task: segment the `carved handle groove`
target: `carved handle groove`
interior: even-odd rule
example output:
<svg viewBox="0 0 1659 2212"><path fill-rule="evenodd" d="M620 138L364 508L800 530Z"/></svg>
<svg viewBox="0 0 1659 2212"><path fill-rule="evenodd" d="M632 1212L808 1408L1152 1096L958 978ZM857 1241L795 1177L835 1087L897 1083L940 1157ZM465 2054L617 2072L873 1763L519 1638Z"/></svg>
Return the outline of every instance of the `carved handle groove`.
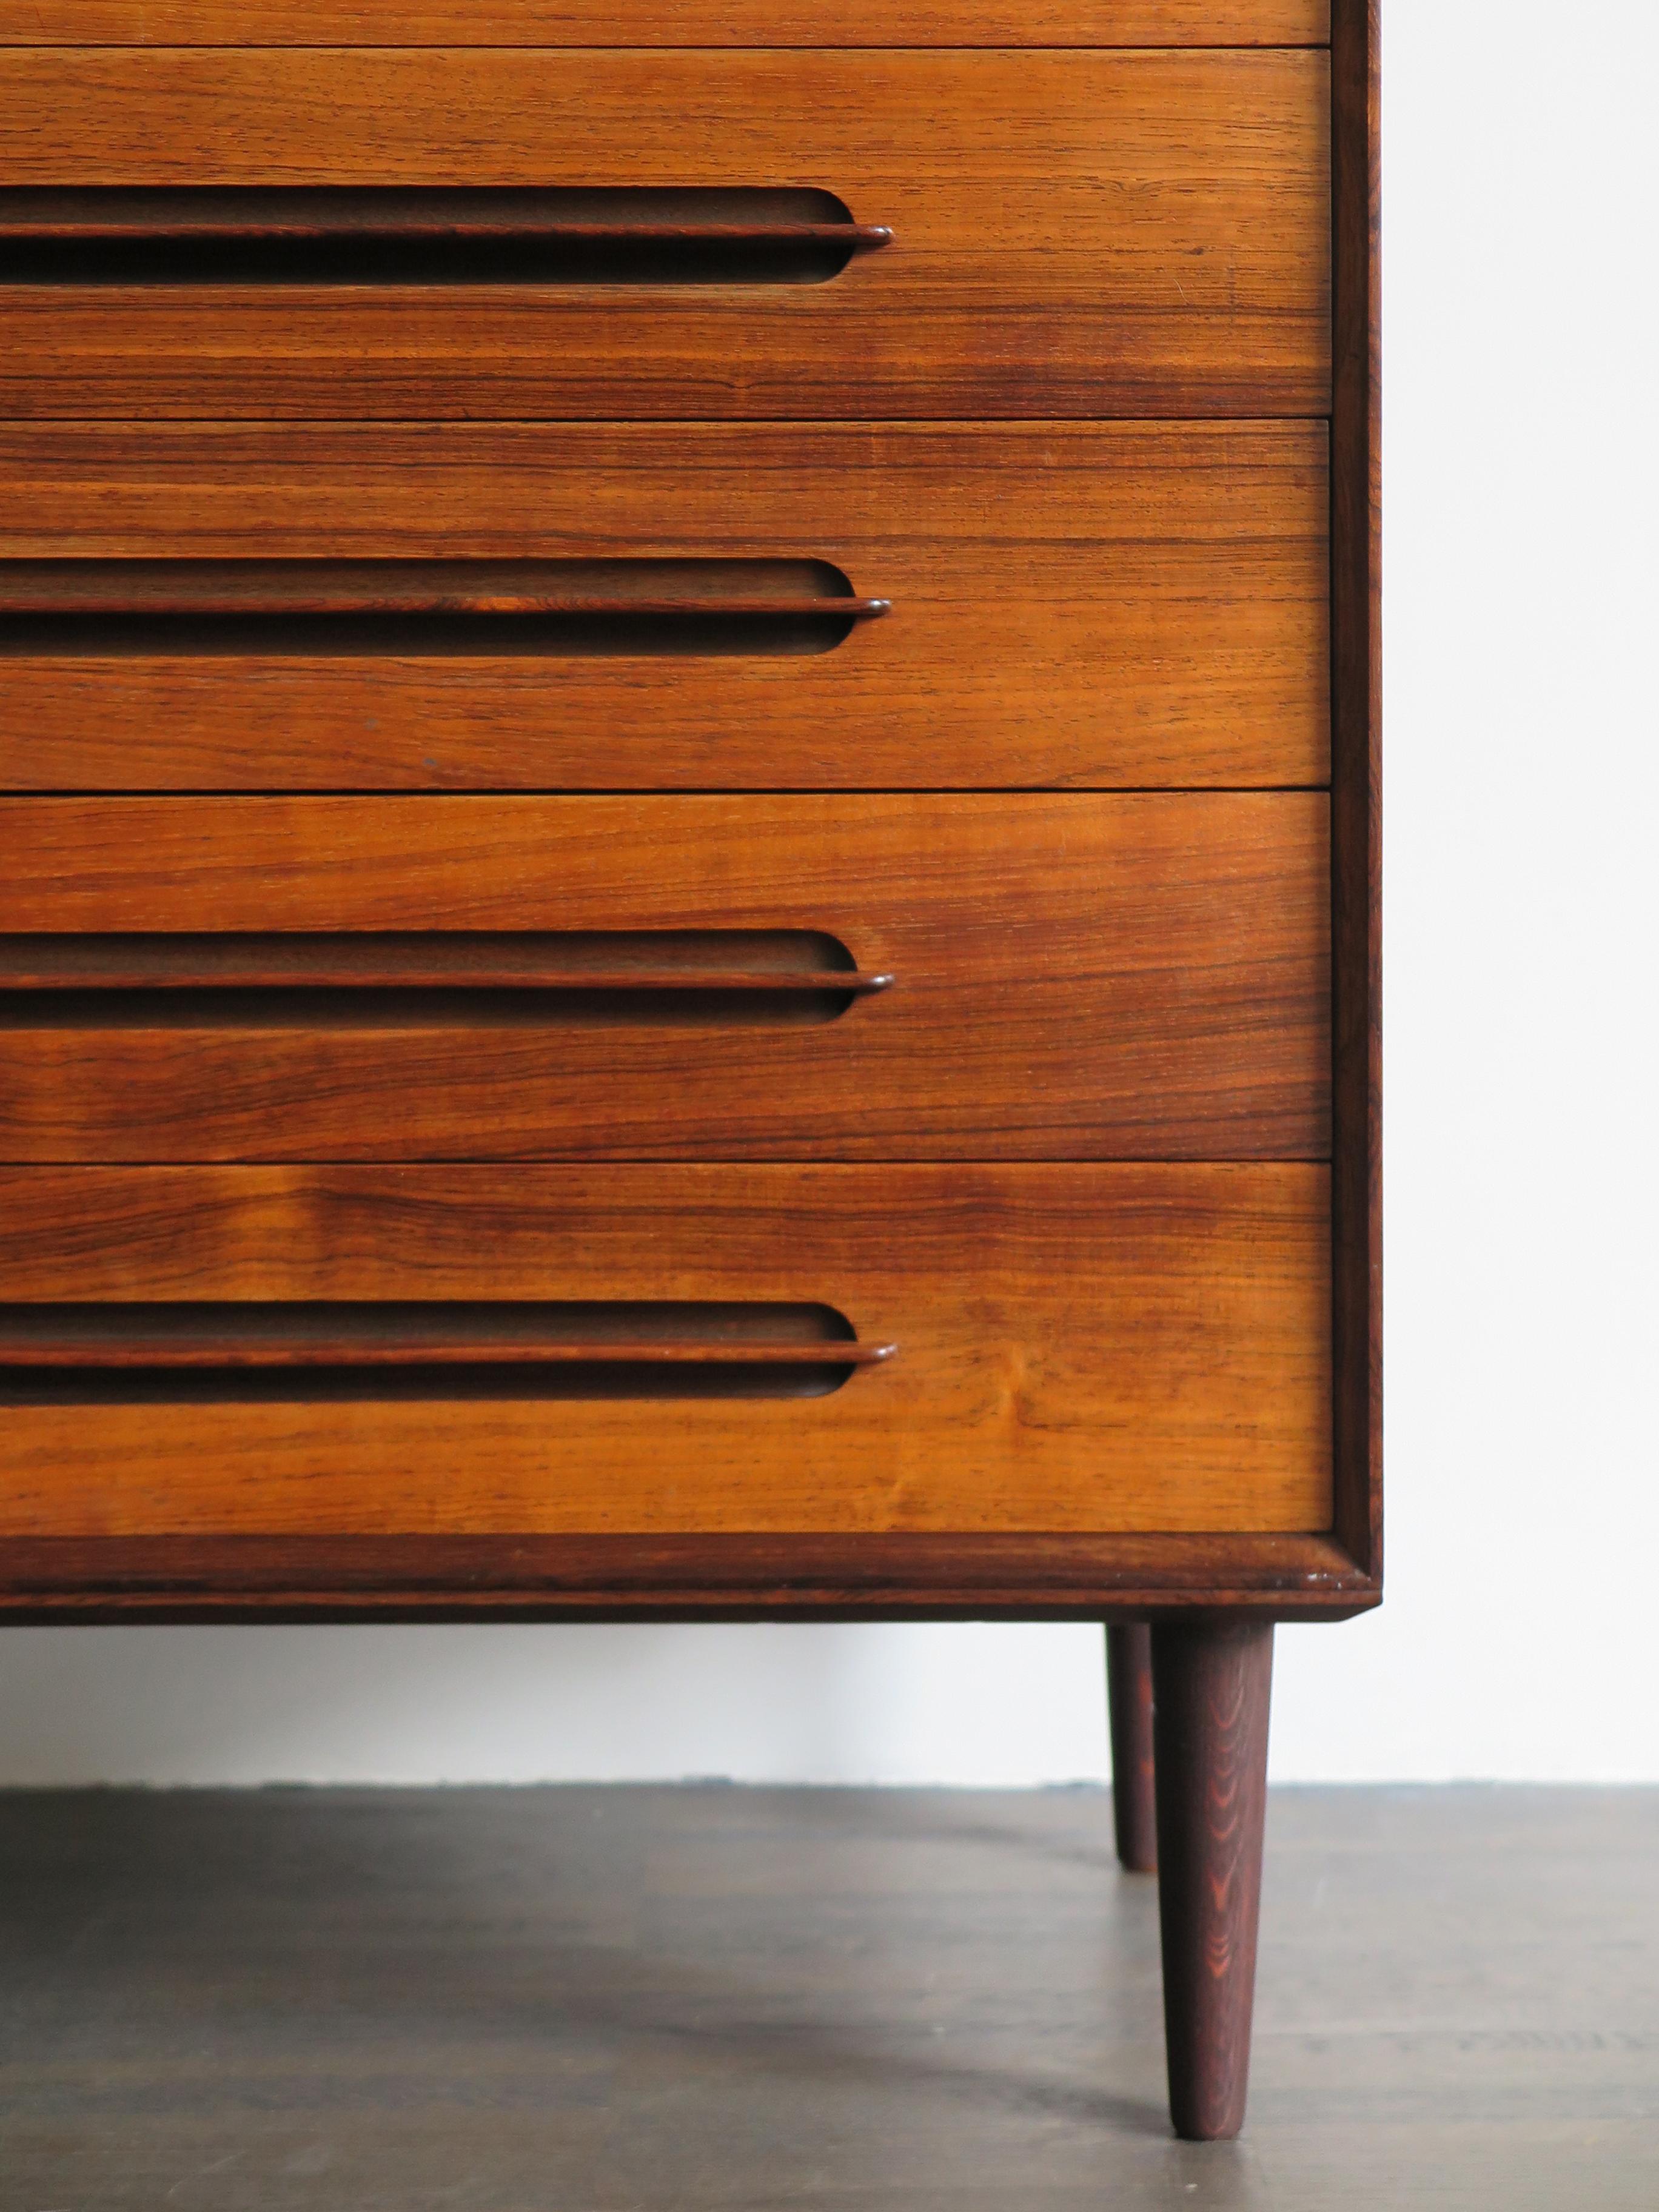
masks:
<svg viewBox="0 0 1659 2212"><path fill-rule="evenodd" d="M890 601L807 588L774 592L734 588L727 573L698 588L697 567L728 570L762 563L619 562L610 565L629 574L605 586L596 565L536 562L131 561L0 562L0 617L78 617L343 615L740 617L787 620L817 616L850 623L878 618L890 610ZM651 571L665 570L680 587L651 589Z"/></svg>
<svg viewBox="0 0 1659 2212"><path fill-rule="evenodd" d="M606 1018L647 1024L658 1017L768 1019L770 1002L780 1019L834 1018L854 1000L890 990L896 979L889 972L860 969L841 940L813 930L738 931L268 933L0 935L0 1028L175 1024L235 1027L322 1020L470 1027Z"/></svg>
<svg viewBox="0 0 1659 2212"><path fill-rule="evenodd" d="M896 1355L891 1341L861 1341L846 1316L827 1304L556 1302L540 1303L218 1303L0 1306L0 1401L171 1402L249 1395L305 1401L310 1396L805 1396L831 1394L859 1370L882 1366Z"/></svg>
<svg viewBox="0 0 1659 2212"><path fill-rule="evenodd" d="M64 559L0 561L0 652L31 655L496 654L779 655L832 652L860 625L888 614L890 600L856 593L842 570L823 560L690 558L581 560Z"/></svg>
<svg viewBox="0 0 1659 2212"><path fill-rule="evenodd" d="M836 194L799 188L569 187L243 186L0 188L0 281L100 283L811 283L830 281L857 258L889 246L894 234L887 226L857 222Z"/></svg>
<svg viewBox="0 0 1659 2212"><path fill-rule="evenodd" d="M194 1338L181 1334L153 1340L106 1334L93 1346L83 1334L54 1334L46 1328L0 1336L0 1367L170 1370L403 1367L439 1365L641 1364L763 1365L858 1368L884 1364L896 1353L896 1345L828 1342L793 1345L766 1340L572 1340L534 1335L495 1340L483 1337L389 1342L357 1337L344 1330L326 1342L255 1341L206 1329Z"/></svg>

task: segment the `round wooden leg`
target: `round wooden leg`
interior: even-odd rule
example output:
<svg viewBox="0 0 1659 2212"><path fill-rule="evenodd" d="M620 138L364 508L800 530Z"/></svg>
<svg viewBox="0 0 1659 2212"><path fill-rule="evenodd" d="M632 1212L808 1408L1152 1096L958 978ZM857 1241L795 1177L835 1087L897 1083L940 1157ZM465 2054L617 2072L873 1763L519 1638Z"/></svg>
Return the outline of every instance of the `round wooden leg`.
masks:
<svg viewBox="0 0 1659 2212"><path fill-rule="evenodd" d="M1144 1623L1109 1626L1106 1632L1108 1694L1113 1774L1113 1800L1117 1855L1125 1869L1139 1873L1156 1873L1158 1863L1155 1807L1151 1631Z"/></svg>
<svg viewBox="0 0 1659 2212"><path fill-rule="evenodd" d="M1171 2114L1176 2133L1190 2141L1229 2138L1243 2125L1247 2094L1261 1883L1273 1642L1273 1626L1249 1620L1206 1619L1153 1628L1152 1638L1158 1834L1166 2034Z"/></svg>

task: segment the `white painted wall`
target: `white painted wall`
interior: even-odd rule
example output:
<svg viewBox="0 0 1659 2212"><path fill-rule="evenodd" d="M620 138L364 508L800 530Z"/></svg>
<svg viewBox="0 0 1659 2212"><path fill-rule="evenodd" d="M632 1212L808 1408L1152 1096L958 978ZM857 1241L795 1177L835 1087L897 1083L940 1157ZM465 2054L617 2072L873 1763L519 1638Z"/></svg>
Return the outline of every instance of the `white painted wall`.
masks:
<svg viewBox="0 0 1659 2212"><path fill-rule="evenodd" d="M1659 209L1651 94L1659 79L1659 12L1650 0L1388 0L1388 846L1389 1606L1364 1623L1282 1633L1273 1755L1280 1778L1659 1778L1653 1696L1659 1532L1656 1054L1659 865L1659 484L1656 433ZM786 1779L1033 1783L1104 1772L1099 1636L1088 1627L809 1627L17 1631L0 1636L0 1780L516 1779L711 1775Z"/></svg>

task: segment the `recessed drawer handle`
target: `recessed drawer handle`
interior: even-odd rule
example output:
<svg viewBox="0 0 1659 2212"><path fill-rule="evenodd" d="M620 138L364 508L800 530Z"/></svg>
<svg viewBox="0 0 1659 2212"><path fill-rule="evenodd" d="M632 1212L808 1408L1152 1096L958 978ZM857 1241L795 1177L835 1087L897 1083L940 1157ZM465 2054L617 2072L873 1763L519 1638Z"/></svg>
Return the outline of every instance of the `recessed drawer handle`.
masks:
<svg viewBox="0 0 1659 2212"><path fill-rule="evenodd" d="M347 1026L477 1028L588 1022L650 1023L835 1019L854 1000L891 988L891 974L860 969L841 940L815 930L698 931L11 934L0 936L0 1030L54 1028Z"/></svg>
<svg viewBox="0 0 1659 2212"><path fill-rule="evenodd" d="M860 623L886 615L890 601L857 595L844 573L830 562L730 559L503 560L69 560L0 561L0 652L30 654L433 654L744 653L762 656L831 651Z"/></svg>
<svg viewBox="0 0 1659 2212"><path fill-rule="evenodd" d="M697 1303L234 1303L0 1306L0 1400L210 1399L240 1395L305 1398L325 1384L328 1395L535 1396L690 1395L763 1396L827 1395L859 1370L885 1364L897 1352L893 1343L860 1341L846 1317L829 1305Z"/></svg>
<svg viewBox="0 0 1659 2212"><path fill-rule="evenodd" d="M858 223L836 194L811 189L633 187L247 186L10 188L0 189L0 283L448 285L479 283L598 284L815 283L838 276L852 260L891 242L887 227Z"/></svg>

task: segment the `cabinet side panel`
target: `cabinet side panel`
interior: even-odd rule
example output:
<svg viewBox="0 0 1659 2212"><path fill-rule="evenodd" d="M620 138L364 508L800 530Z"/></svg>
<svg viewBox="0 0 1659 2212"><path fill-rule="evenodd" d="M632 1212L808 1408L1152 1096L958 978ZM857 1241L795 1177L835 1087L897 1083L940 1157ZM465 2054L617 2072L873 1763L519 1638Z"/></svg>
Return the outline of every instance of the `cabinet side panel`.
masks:
<svg viewBox="0 0 1659 2212"><path fill-rule="evenodd" d="M1334 1309L1336 1533L1346 1549L1373 1578L1381 1573L1381 1156L1380 135L1380 9L1377 0L1338 0L1334 27L1334 408L1333 423L1333 764L1334 1060Z"/></svg>

